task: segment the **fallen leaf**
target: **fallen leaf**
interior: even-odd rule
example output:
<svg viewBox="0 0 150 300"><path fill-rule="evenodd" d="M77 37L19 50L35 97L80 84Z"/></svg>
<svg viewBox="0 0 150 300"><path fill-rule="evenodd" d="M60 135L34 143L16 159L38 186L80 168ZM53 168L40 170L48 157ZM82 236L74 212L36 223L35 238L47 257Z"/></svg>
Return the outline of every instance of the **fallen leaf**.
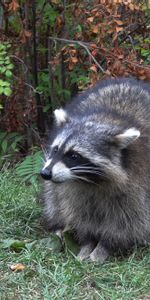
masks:
<svg viewBox="0 0 150 300"><path fill-rule="evenodd" d="M93 22L94 18L95 17L90 17L86 19L88 20L86 21Z"/></svg>
<svg viewBox="0 0 150 300"><path fill-rule="evenodd" d="M15 272L22 271L26 268L25 265L24 265L21 263L17 263L12 265L11 264L10 269Z"/></svg>
<svg viewBox="0 0 150 300"><path fill-rule="evenodd" d="M36 248L40 248L41 251L42 247L44 249L49 249L47 250L57 253L55 252L60 252L62 249L62 243L60 238L55 234L53 234L51 233L48 238L39 239L39 240L37 241Z"/></svg>
<svg viewBox="0 0 150 300"><path fill-rule="evenodd" d="M99 27L95 25L93 26L92 27L92 32L94 33L98 33L99 31Z"/></svg>
<svg viewBox="0 0 150 300"><path fill-rule="evenodd" d="M8 10L11 11L11 10L15 12L19 7L18 1L16 0L12 0L12 1L9 5L9 6Z"/></svg>
<svg viewBox="0 0 150 300"><path fill-rule="evenodd" d="M120 20L117 20L116 18L115 23L117 23L117 25L122 26L123 24L124 23Z"/></svg>
<svg viewBox="0 0 150 300"><path fill-rule="evenodd" d="M91 45L90 43L90 47L96 49L97 47L97 45L92 43Z"/></svg>
<svg viewBox="0 0 150 300"><path fill-rule="evenodd" d="M32 241L32 242L28 240L21 240L9 239L5 239L0 241L0 248L2 249L6 249L11 250L17 252L19 252L23 250L24 249L31 249L31 248L34 244L37 241Z"/></svg>
<svg viewBox="0 0 150 300"><path fill-rule="evenodd" d="M97 69L96 65L92 65L90 68L90 70L91 70L97 73Z"/></svg>
<svg viewBox="0 0 150 300"><path fill-rule="evenodd" d="M123 27L116 27L116 31L117 33L121 31L123 31Z"/></svg>
<svg viewBox="0 0 150 300"><path fill-rule="evenodd" d="M75 64L79 61L78 60L77 57L71 57L70 59L70 63L71 62Z"/></svg>

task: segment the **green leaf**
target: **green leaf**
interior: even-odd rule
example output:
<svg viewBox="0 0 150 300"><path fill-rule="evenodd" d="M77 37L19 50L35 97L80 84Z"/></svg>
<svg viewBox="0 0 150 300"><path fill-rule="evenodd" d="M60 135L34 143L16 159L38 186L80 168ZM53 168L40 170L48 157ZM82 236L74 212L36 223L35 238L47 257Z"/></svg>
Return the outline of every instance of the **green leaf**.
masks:
<svg viewBox="0 0 150 300"><path fill-rule="evenodd" d="M4 239L6 240L2 240L0 243L0 247L3 249L8 249L12 250L16 252L18 252L25 248L26 248L26 244L25 241L23 241L12 239Z"/></svg>
<svg viewBox="0 0 150 300"><path fill-rule="evenodd" d="M18 142L20 142L22 140L22 136L17 136L19 137L15 137L15 140L11 145L12 150L15 151L17 150L17 146Z"/></svg>
<svg viewBox="0 0 150 300"><path fill-rule="evenodd" d="M13 64L9 64L7 67L7 69L13 69L14 67L14 65Z"/></svg>
<svg viewBox="0 0 150 300"><path fill-rule="evenodd" d="M2 140L5 136L6 138L7 132L0 132L0 142L2 142Z"/></svg>
<svg viewBox="0 0 150 300"><path fill-rule="evenodd" d="M0 79L0 86L4 86L4 81Z"/></svg>
<svg viewBox="0 0 150 300"><path fill-rule="evenodd" d="M3 84L5 85L3 86L10 87L10 83L6 81L5 80Z"/></svg>
<svg viewBox="0 0 150 300"><path fill-rule="evenodd" d="M6 88L4 89L4 93L6 96L10 96L12 92L10 88Z"/></svg>
<svg viewBox="0 0 150 300"><path fill-rule="evenodd" d="M4 89L1 85L0 88L0 95L4 93Z"/></svg>
<svg viewBox="0 0 150 300"><path fill-rule="evenodd" d="M10 70L7 70L5 73L6 77L12 77L13 74L12 73ZM8 67L9 67L9 66L8 65Z"/></svg>
<svg viewBox="0 0 150 300"><path fill-rule="evenodd" d="M3 49L0 53L1 56L3 56L7 54L8 53L4 50Z"/></svg>
<svg viewBox="0 0 150 300"><path fill-rule="evenodd" d="M16 174L23 178L24 181L30 181L31 183L36 181L37 177L37 175L39 175L40 170L42 166L42 152L40 151L38 151L32 155L28 155L16 168Z"/></svg>
<svg viewBox="0 0 150 300"><path fill-rule="evenodd" d="M1 74L5 73L6 69L6 67L0 67L0 73L3 73Z"/></svg>
<svg viewBox="0 0 150 300"><path fill-rule="evenodd" d="M10 85L10 83L6 81L0 79L0 86L5 87L9 87Z"/></svg>
<svg viewBox="0 0 150 300"><path fill-rule="evenodd" d="M0 51L4 50L5 48L6 50L6 45L2 44L0 44Z"/></svg>
<svg viewBox="0 0 150 300"><path fill-rule="evenodd" d="M47 238L44 238L40 240L38 240L38 242L37 247L47 249L50 251L55 252L60 252L62 249L62 243L60 239L57 235L53 234L49 234L51 235Z"/></svg>
<svg viewBox="0 0 150 300"><path fill-rule="evenodd" d="M51 107L51 104L49 103L43 107L43 112L48 112Z"/></svg>
<svg viewBox="0 0 150 300"><path fill-rule="evenodd" d="M64 237L64 241L66 250L70 250L68 251L72 253L75 255L77 255L79 251L79 246L75 241L72 236L70 232L65 232L63 236Z"/></svg>
<svg viewBox="0 0 150 300"><path fill-rule="evenodd" d="M76 29L77 32L82 32L82 28L80 24L78 25L77 25L75 29Z"/></svg>
<svg viewBox="0 0 150 300"><path fill-rule="evenodd" d="M4 142L1 143L1 147L3 152L6 153L6 152L8 145L8 141L6 139L2 141Z"/></svg>

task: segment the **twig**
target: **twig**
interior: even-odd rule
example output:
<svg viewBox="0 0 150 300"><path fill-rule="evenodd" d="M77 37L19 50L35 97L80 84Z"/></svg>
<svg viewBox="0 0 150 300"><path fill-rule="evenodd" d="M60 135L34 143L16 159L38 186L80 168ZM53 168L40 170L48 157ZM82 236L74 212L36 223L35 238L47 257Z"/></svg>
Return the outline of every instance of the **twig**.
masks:
<svg viewBox="0 0 150 300"><path fill-rule="evenodd" d="M89 46L92 44L79 41L74 40L70 40L61 38L49 37L50 40L58 41L71 44L77 44L82 47L86 50L88 54L91 58L101 71L102 73L106 74L106 72L105 71L97 61L93 55L91 53L88 47Z"/></svg>
<svg viewBox="0 0 150 300"><path fill-rule="evenodd" d="M141 65L137 63L130 61L126 59L123 59L123 61L136 67L146 69L150 71L150 66Z"/></svg>
<svg viewBox="0 0 150 300"><path fill-rule="evenodd" d="M23 80L24 85L25 85L31 88L33 92L41 95L42 94L44 93L42 92L38 92L33 86L28 83L24 81ZM14 75L12 76L17 80L21 79L20 78Z"/></svg>
<svg viewBox="0 0 150 300"><path fill-rule="evenodd" d="M37 30L36 25L37 7L37 3L35 0L33 1L32 2L32 25L33 43L33 73L34 83L35 89L38 85L38 65L37 48ZM39 132L42 135L45 131L45 121L42 108L42 102L39 93L35 93L36 102L37 108L37 124Z"/></svg>
<svg viewBox="0 0 150 300"><path fill-rule="evenodd" d="M24 62L23 60L18 57L14 55L10 55L11 58L14 58L22 63L25 69L25 73L27 73L28 69L28 68Z"/></svg>
<svg viewBox="0 0 150 300"><path fill-rule="evenodd" d="M54 41L58 41L70 44L77 44L81 41L66 39L62 38L52 37L50 35L49 39ZM93 43L82 42L82 44L89 46Z"/></svg>
<svg viewBox="0 0 150 300"><path fill-rule="evenodd" d="M36 93L40 95L44 93L42 92L40 92L36 90L33 86L25 82L24 83L24 84L32 89L34 93Z"/></svg>
<svg viewBox="0 0 150 300"><path fill-rule="evenodd" d="M93 55L92 55L90 51L86 45L82 44L82 42L80 43L79 41L79 45L80 45L84 48L95 63L99 68L100 69L102 73L106 74L106 73L99 63L97 61Z"/></svg>
<svg viewBox="0 0 150 300"><path fill-rule="evenodd" d="M50 64L50 63L48 63L48 67L49 79L50 97L51 104L52 108L55 102L55 98L54 85L54 81L52 67ZM50 62L52 59L51 54L52 56L52 47L50 39L48 39L48 62Z"/></svg>

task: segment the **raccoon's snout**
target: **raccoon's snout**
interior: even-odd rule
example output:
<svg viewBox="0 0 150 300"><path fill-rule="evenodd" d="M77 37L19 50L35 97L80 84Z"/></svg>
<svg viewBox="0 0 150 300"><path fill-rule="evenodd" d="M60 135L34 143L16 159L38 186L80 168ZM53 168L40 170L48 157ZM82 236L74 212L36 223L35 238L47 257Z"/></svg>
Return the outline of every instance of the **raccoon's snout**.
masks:
<svg viewBox="0 0 150 300"><path fill-rule="evenodd" d="M43 179L47 180L51 180L52 176L52 174L51 170L50 170L47 168L43 168L40 173L40 175L41 175Z"/></svg>

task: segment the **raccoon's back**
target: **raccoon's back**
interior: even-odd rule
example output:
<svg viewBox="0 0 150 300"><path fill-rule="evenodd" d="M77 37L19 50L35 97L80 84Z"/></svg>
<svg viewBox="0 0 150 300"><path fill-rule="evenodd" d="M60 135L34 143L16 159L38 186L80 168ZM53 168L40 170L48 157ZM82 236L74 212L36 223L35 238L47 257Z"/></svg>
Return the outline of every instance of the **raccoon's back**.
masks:
<svg viewBox="0 0 150 300"><path fill-rule="evenodd" d="M73 117L80 118L86 116L96 115L98 120L106 122L110 120L114 121L118 120L123 121L133 126L142 127L150 127L150 85L138 80L126 78L121 78L119 79L113 79L102 81L93 88L84 93L76 97L66 108L67 112Z"/></svg>

